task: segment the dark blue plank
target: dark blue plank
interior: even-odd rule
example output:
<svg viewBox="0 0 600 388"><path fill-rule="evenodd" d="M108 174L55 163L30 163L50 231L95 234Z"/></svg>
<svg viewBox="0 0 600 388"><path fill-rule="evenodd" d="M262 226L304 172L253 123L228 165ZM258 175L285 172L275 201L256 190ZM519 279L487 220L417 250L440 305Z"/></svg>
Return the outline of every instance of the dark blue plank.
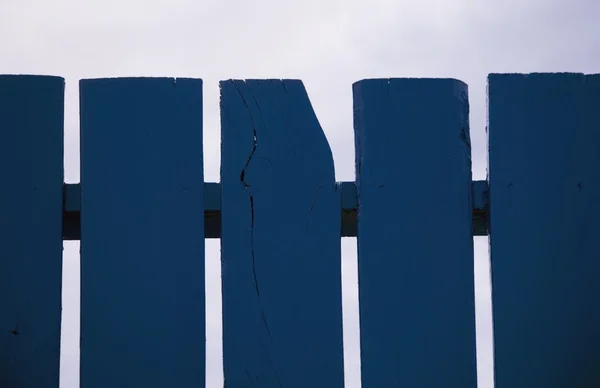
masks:
<svg viewBox="0 0 600 388"><path fill-rule="evenodd" d="M81 262L81 388L129 387L160 388L185 387L203 387L205 383L205 335L204 222L202 128L202 81L190 79L140 79L83 80L80 85L81 113L81 209L82 219Z"/></svg>
<svg viewBox="0 0 600 388"><path fill-rule="evenodd" d="M585 76L581 74L544 74L516 75L490 75L488 82L489 116L489 164L491 253L495 342L495 379L497 388L597 387L600 380L600 308L596 300L600 292L600 165L600 76Z"/></svg>
<svg viewBox="0 0 600 388"><path fill-rule="evenodd" d="M57 77L30 76L0 76L0 176L3 182L0 191L0 387L34 387L55 388L59 386L60 336L61 324L62 236L63 143L64 79Z"/></svg>
<svg viewBox="0 0 600 388"><path fill-rule="evenodd" d="M268 388L294 387L339 388L343 386L340 211L341 205L340 189L335 182L332 154L301 82L290 80L235 81L221 82L222 163L221 168L222 194L222 254L224 374L227 388L255 387Z"/></svg>
<svg viewBox="0 0 600 388"><path fill-rule="evenodd" d="M362 388L404 387L419 388L475 388L476 382L473 240L472 232L471 170L467 86L460 81L443 79L373 79L354 84L354 108L358 202L358 259L362 380Z"/></svg>

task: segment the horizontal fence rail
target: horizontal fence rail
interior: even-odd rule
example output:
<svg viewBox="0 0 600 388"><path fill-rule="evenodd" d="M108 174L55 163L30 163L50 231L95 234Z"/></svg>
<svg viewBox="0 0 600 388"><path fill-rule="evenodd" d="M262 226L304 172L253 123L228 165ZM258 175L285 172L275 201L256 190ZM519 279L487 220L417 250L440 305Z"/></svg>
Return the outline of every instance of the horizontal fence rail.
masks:
<svg viewBox="0 0 600 388"><path fill-rule="evenodd" d="M81 188L80 184L64 184L63 240L70 241L80 239L80 214L81 200L80 196ZM204 222L205 238L216 239L221 238L221 192L219 183L207 182L204 188ZM357 237L357 190L355 182L339 182L342 193L341 222L341 237ZM487 181L473 181L472 186L473 212L473 236L488 236L487 219ZM289 206L295 206L292 202Z"/></svg>

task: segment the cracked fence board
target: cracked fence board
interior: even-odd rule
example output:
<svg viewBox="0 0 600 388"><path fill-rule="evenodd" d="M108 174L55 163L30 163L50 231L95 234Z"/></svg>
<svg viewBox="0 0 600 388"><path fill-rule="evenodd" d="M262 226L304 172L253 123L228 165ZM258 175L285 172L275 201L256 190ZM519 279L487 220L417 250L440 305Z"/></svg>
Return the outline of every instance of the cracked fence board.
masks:
<svg viewBox="0 0 600 388"><path fill-rule="evenodd" d="M225 387L230 388L252 387L273 388L312 387L341 388L343 384L340 211L341 195L335 180L332 153L312 108L303 84L294 80L231 80L221 82L222 163L221 168L222 200L222 222L221 249L223 293L223 343Z"/></svg>
<svg viewBox="0 0 600 388"><path fill-rule="evenodd" d="M61 314L62 251L63 134L64 79L57 77L35 76L0 76L0 175L3 181L0 194L0 387L32 387L59 388L59 375Z"/></svg>
<svg viewBox="0 0 600 388"><path fill-rule="evenodd" d="M146 78L130 79L112 79L83 80L80 84L81 114L81 201L82 231L81 254L81 364L80 379L82 388L131 387L160 388L185 387L205 387L205 296L202 113L202 81L195 79Z"/></svg>
<svg viewBox="0 0 600 388"><path fill-rule="evenodd" d="M358 257L362 388L402 387L425 388L476 388L476 368L473 243L472 231L471 172L467 86L460 81L445 79L373 79L354 83L354 108L358 202Z"/></svg>
<svg viewBox="0 0 600 388"><path fill-rule="evenodd" d="M490 75L488 81L490 224L490 242L495 350L495 388L522 388L597 387L600 382L600 308L597 301L600 291L600 172L600 75L586 76L582 74L514 74L510 75Z"/></svg>

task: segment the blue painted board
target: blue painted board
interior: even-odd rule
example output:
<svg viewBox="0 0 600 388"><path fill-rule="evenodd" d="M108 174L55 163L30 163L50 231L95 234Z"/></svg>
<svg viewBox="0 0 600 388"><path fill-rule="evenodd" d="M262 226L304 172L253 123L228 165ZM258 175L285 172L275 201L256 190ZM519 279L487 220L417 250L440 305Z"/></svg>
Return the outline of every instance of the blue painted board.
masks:
<svg viewBox="0 0 600 388"><path fill-rule="evenodd" d="M490 237L495 347L495 388L510 388L597 387L600 382L600 308L596 300L600 292L600 155L600 75L588 76L581 74L495 74L488 77Z"/></svg>
<svg viewBox="0 0 600 388"><path fill-rule="evenodd" d="M471 183L471 169L467 86L459 81L448 79L372 79L358 82L353 85L358 203L358 261L362 388L404 387L419 388L474 388L476 384L476 365Z"/></svg>
<svg viewBox="0 0 600 388"><path fill-rule="evenodd" d="M82 80L80 84L81 148L81 384L81 388L132 387L157 388L188 387L205 387L205 297L202 102L202 81L197 79L175 79L123 78Z"/></svg>
<svg viewBox="0 0 600 388"><path fill-rule="evenodd" d="M221 82L221 110L222 154L221 171L222 205L221 258L222 264L224 377L226 388L256 387L341 388L343 384L342 312L341 283L341 189L335 182L334 169L331 151L301 82L293 80L231 80Z"/></svg>
<svg viewBox="0 0 600 388"><path fill-rule="evenodd" d="M64 105L64 78L44 76L0 76L0 175L2 182L0 192L0 387L39 387L58 388L60 351L62 259L63 131Z"/></svg>

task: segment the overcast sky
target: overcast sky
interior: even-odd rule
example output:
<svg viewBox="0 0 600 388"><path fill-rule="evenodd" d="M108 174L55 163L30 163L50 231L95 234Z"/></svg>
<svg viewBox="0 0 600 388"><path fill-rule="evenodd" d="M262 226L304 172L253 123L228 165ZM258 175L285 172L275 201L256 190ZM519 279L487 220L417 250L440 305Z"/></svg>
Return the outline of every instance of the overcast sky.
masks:
<svg viewBox="0 0 600 388"><path fill-rule="evenodd" d="M204 78L205 114L205 180L219 181L219 143L218 80L232 78L298 78L304 81L315 110L333 150L338 181L354 180L354 157L351 83L363 78L384 77L456 77L469 85L474 179L484 179L486 166L485 141L486 77L488 73L571 71L589 73L600 73L600 0L506 0L500 1L478 0L372 0L368 1L342 0L277 0L247 2L236 0L170 0L106 0L93 2L69 0L0 0L0 74L45 74L66 77L66 181L79 181L78 80L82 78L125 76L164 76ZM79 284L79 243L65 243L64 270L61 388L78 388ZM490 286L486 238L475 238L479 379L481 388L493 387ZM209 388L222 387L219 241L211 240L207 242L207 380ZM344 319L347 387L360 387L358 344L356 239L343 239Z"/></svg>

